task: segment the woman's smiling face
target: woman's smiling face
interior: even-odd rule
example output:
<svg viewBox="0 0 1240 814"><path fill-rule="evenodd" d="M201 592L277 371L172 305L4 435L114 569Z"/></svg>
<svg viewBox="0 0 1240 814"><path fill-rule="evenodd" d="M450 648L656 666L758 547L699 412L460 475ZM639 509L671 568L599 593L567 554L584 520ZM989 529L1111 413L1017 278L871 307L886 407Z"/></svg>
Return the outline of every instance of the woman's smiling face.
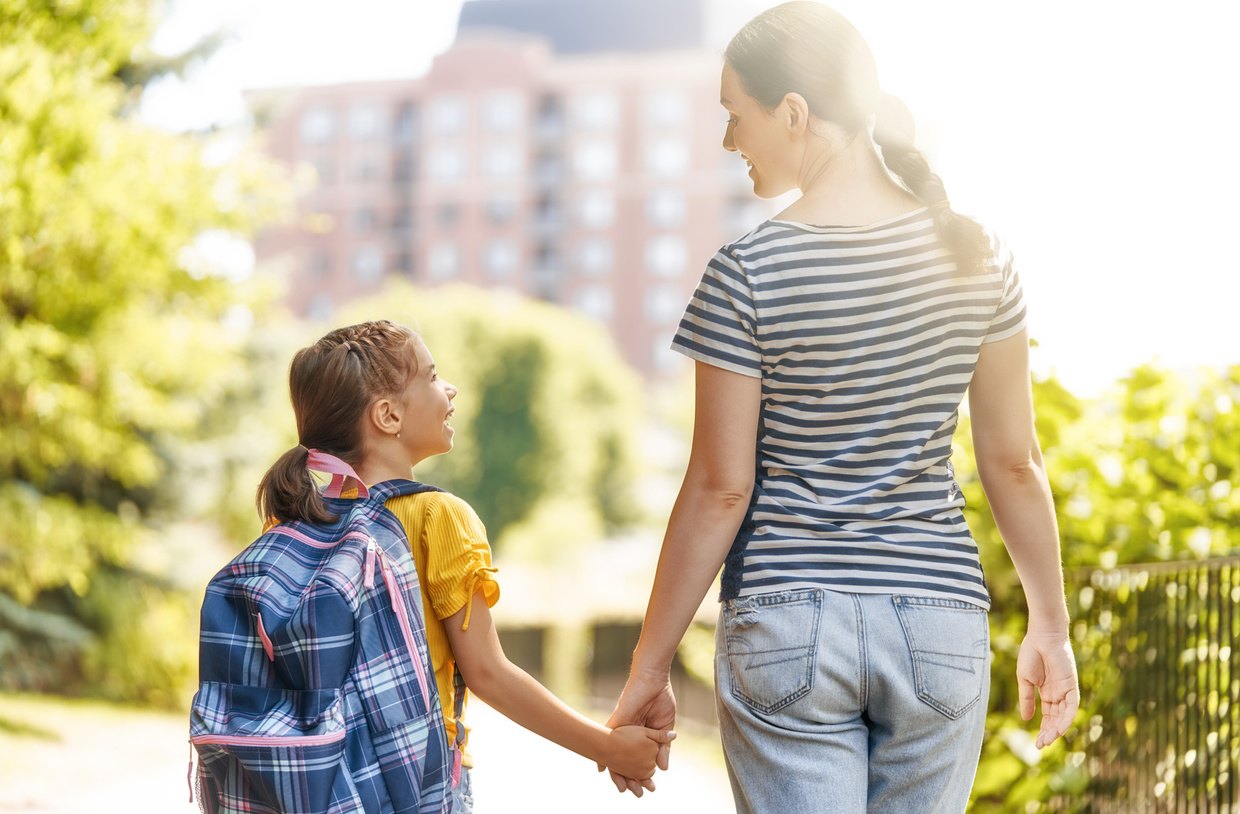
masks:
<svg viewBox="0 0 1240 814"><path fill-rule="evenodd" d="M784 113L782 103L773 110L768 111L747 93L736 72L725 62L721 77L721 104L728 113L728 120L722 144L725 150L740 153L750 167L749 175L754 185L754 193L762 198L773 198L796 187L797 181L792 156L794 146Z"/></svg>

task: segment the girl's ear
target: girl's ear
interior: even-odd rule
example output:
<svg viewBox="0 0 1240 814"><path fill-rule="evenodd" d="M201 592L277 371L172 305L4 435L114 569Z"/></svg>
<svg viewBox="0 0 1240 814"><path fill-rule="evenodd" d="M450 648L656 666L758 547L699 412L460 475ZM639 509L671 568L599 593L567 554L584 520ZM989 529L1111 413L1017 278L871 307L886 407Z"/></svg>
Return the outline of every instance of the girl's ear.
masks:
<svg viewBox="0 0 1240 814"><path fill-rule="evenodd" d="M401 429L401 418L398 405L390 399L383 398L377 400L371 404L366 413L368 425L380 434L387 435L395 435Z"/></svg>
<svg viewBox="0 0 1240 814"><path fill-rule="evenodd" d="M791 135L802 135L808 127L809 119L808 103L799 93L788 93L782 100L779 113L784 119L783 123Z"/></svg>

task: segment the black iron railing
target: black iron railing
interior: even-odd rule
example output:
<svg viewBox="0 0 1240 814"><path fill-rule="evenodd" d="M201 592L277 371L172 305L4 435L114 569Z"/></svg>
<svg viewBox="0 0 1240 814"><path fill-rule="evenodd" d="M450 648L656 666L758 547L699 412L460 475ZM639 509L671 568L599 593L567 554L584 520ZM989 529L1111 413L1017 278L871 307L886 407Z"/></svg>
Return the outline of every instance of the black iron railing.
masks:
<svg viewBox="0 0 1240 814"><path fill-rule="evenodd" d="M1091 779L1086 797L1054 800L1052 808L1063 811L1118 812L1200 812L1240 814L1240 556L1206 561L1136 565L1071 573L1068 582L1074 620L1073 632L1089 718L1083 724Z"/></svg>

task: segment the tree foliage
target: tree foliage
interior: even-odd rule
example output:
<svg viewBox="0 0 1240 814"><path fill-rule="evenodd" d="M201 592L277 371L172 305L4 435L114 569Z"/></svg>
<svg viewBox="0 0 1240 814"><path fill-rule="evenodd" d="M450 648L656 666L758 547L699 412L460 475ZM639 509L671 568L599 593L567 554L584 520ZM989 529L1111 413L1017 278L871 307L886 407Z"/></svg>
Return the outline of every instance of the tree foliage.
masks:
<svg viewBox="0 0 1240 814"><path fill-rule="evenodd" d="M224 280L187 261L196 240L209 231L248 232L272 199L257 192L265 181L236 165L209 166L198 140L156 132L126 117L131 91L119 78L151 31L149 2L0 0L0 352L0 592L8 596L0 613L0 675L29 687L90 688L110 695L170 702L162 671L186 676L191 660L164 647L156 625L183 612L158 579L135 561L135 552L160 505L175 511L179 497L167 490L166 477L177 443L197 435L242 373L234 367L245 333L226 327L238 295ZM147 598L146 612L115 613L108 610L111 596ZM145 675L118 679L116 668L127 659L150 659ZM38 662L23 655L41 647L60 648L58 657ZM21 661L22 671L4 669Z"/></svg>
<svg viewBox="0 0 1240 814"><path fill-rule="evenodd" d="M635 433L640 419L639 382L601 326L564 309L502 293L459 287L425 290L394 283L376 298L348 308L347 322L386 316L413 327L422 335L435 358L440 374L459 388L453 425L457 428L454 450L419 467L419 475L460 495L476 508L497 547L504 547L507 534L544 537L548 542L589 542L636 519L631 487L636 473ZM576 518L569 528L557 526L555 517L539 509L556 504L557 514Z"/></svg>
<svg viewBox="0 0 1240 814"><path fill-rule="evenodd" d="M1205 558L1240 552L1240 490L1236 489L1240 456L1240 365L1225 371L1199 371L1193 376L1179 375L1147 365L1137 368L1101 398L1087 402L1076 398L1051 378L1034 382L1038 432L1056 505L1068 581L1070 610L1084 610L1094 593L1088 582L1089 570L1131 563ZM1041 754L1034 749L1030 725L1018 719L1015 665L1025 619L1022 593L993 521L974 468L966 418L957 437L956 469L969 505L965 512L979 545L992 595L993 678L987 738L974 792L974 811L1039 812L1054 797L1069 811L1088 805L1081 795L1091 784L1084 752L1100 733L1095 722L1113 719L1127 703L1118 696L1122 685L1109 651L1118 616L1102 615L1103 623L1074 623L1073 636L1081 674L1082 710L1068 736Z"/></svg>

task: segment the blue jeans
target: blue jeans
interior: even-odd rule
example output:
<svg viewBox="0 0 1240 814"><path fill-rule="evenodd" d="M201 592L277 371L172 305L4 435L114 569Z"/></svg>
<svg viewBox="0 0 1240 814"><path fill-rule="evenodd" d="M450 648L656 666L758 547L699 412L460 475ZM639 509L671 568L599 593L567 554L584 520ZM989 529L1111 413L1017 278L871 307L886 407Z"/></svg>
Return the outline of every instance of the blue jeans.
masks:
<svg viewBox="0 0 1240 814"><path fill-rule="evenodd" d="M989 633L986 610L961 601L942 598L857 594L809 589L738 598L724 603L716 633L716 694L725 756L738 814L852 814L862 812L945 814L965 811L980 754L989 692Z"/></svg>
<svg viewBox="0 0 1240 814"><path fill-rule="evenodd" d="M452 806L450 810L452 814L470 814L474 811L471 771L469 767L462 767L461 771L460 780L456 787L452 789Z"/></svg>

